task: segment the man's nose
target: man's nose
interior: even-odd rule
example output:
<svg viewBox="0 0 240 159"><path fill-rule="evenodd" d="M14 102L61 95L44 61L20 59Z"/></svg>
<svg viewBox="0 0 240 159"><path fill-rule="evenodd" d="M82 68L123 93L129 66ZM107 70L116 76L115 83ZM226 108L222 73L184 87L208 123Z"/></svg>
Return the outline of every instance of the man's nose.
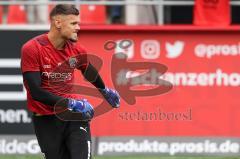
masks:
<svg viewBox="0 0 240 159"><path fill-rule="evenodd" d="M80 25L77 25L76 27L76 31L77 29L79 32L80 28Z"/></svg>

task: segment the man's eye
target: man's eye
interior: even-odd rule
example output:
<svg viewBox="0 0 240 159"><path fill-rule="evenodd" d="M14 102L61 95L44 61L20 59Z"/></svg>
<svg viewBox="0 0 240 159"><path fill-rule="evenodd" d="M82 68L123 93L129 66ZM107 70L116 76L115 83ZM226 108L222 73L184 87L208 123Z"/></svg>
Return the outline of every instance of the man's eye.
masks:
<svg viewBox="0 0 240 159"><path fill-rule="evenodd" d="M70 24L74 25L77 25L79 23L76 22L74 22Z"/></svg>

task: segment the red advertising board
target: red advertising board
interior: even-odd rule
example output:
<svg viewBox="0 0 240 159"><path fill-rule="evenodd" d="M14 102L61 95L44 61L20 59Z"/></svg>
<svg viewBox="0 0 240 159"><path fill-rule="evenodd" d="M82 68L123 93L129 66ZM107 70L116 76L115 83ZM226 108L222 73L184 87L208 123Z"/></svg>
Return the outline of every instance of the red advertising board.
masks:
<svg viewBox="0 0 240 159"><path fill-rule="evenodd" d="M240 119L240 109L239 94L240 76L239 65L240 51L239 28L235 27L229 29L219 28L215 30L206 28L176 27L124 27L107 28L99 26L99 28L82 28L80 35L80 43L86 47L89 53L96 55L101 59L103 63L100 72L107 86L113 88L117 85L123 85L127 83L137 83L141 86L137 86L131 90L126 88L119 90L120 86L117 89L122 97L121 100L121 107L110 111L95 118L92 122L92 130L93 136L130 136L134 135L141 136L219 136L240 137L240 128L238 122ZM171 89L163 91L159 89L153 93L154 86L146 82L152 82L157 85L163 80L170 81L173 85ZM149 70L149 76L134 81L129 78L121 78L121 71L125 71L127 77L137 77L143 69ZM123 62L112 59L118 52L122 52L127 55L128 59ZM155 65L162 66L167 66L167 70L160 72L154 67ZM89 100L94 105L98 105L101 101L90 97ZM136 70L128 72L132 67ZM114 75L113 70L118 72Z"/></svg>

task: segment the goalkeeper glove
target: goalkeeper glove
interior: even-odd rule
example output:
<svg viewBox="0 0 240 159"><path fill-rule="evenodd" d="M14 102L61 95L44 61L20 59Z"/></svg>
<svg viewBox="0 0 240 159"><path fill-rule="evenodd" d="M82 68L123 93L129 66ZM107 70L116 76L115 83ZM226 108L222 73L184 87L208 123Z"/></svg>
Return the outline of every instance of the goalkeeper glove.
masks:
<svg viewBox="0 0 240 159"><path fill-rule="evenodd" d="M119 108L120 106L120 97L117 91L112 89L110 89L106 87L105 89L99 89L99 90L104 97L110 105L114 108Z"/></svg>
<svg viewBox="0 0 240 159"><path fill-rule="evenodd" d="M85 99L81 100L68 99L68 108L69 110L74 112L78 112L82 113L83 119L85 120L89 120L93 118L94 114L94 110L90 103Z"/></svg>

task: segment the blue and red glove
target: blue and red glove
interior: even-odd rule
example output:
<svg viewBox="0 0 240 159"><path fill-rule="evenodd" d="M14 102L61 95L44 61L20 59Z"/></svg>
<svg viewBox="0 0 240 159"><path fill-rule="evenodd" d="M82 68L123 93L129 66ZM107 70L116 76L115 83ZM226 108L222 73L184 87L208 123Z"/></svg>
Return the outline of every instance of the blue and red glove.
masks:
<svg viewBox="0 0 240 159"><path fill-rule="evenodd" d="M85 99L82 100L68 99L68 108L70 111L82 113L83 120L91 120L93 118L94 114L94 110L91 104Z"/></svg>
<svg viewBox="0 0 240 159"><path fill-rule="evenodd" d="M106 87L105 89L99 89L99 90L104 97L110 105L114 108L119 108L120 106L120 97L117 91L112 89L110 89Z"/></svg>

